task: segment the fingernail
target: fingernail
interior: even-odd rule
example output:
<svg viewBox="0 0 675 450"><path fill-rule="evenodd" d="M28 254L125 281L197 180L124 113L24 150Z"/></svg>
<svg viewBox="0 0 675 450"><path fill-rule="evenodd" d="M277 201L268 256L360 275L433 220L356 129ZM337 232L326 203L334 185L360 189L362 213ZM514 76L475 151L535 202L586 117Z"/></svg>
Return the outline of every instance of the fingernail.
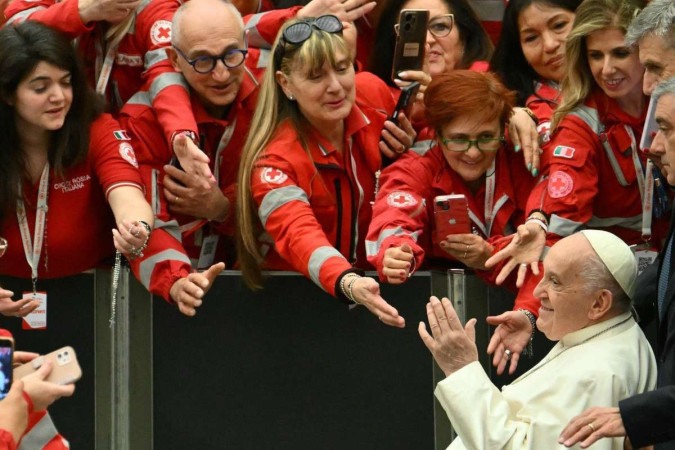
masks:
<svg viewBox="0 0 675 450"><path fill-rule="evenodd" d="M521 148L522 147L518 144L517 143L514 147L514 151L517 153L518 152L520 152Z"/></svg>
<svg viewBox="0 0 675 450"><path fill-rule="evenodd" d="M527 166L527 170L530 171L532 170L532 163L528 163Z"/></svg>
<svg viewBox="0 0 675 450"><path fill-rule="evenodd" d="M538 174L538 171L536 168L532 170L532 174L535 178Z"/></svg>
<svg viewBox="0 0 675 450"><path fill-rule="evenodd" d="M398 75L399 78L405 78L407 76L407 72L405 71L401 71L403 72L399 72Z"/></svg>

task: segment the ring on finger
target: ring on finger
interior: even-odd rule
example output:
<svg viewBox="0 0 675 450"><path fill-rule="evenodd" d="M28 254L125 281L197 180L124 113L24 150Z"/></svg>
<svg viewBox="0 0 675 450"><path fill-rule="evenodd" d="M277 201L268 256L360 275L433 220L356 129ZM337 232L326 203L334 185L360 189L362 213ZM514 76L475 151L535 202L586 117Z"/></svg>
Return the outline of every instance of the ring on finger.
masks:
<svg viewBox="0 0 675 450"><path fill-rule="evenodd" d="M522 268L527 268L528 266L528 264L526 263L521 263L519 266Z"/></svg>
<svg viewBox="0 0 675 450"><path fill-rule="evenodd" d="M510 360L512 356L512 351L508 349L504 350L504 356L506 360Z"/></svg>
<svg viewBox="0 0 675 450"><path fill-rule="evenodd" d="M596 430L592 422L590 423L587 424L587 425L592 431L593 432L597 431Z"/></svg>

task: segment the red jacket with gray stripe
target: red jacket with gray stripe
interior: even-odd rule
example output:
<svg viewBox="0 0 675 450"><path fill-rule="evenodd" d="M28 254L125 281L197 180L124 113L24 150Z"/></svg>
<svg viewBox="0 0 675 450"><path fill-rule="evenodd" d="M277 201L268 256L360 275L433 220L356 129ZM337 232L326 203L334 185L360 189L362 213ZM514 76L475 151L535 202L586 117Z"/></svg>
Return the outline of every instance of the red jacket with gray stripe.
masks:
<svg viewBox="0 0 675 450"><path fill-rule="evenodd" d="M394 109L395 103L387 86L374 75L364 72L356 75L356 102L345 121L344 150L340 153L324 138L315 132L307 138L307 150L302 146L297 132L290 122L283 122L257 162L251 180L252 192L261 222L273 243L266 256L265 268L276 270L293 270L303 273L330 294L337 295L336 285L342 274L354 267L366 268L364 241L366 231L372 216L371 205L375 189L375 173L381 168L381 157L378 145L382 128L388 112Z"/></svg>

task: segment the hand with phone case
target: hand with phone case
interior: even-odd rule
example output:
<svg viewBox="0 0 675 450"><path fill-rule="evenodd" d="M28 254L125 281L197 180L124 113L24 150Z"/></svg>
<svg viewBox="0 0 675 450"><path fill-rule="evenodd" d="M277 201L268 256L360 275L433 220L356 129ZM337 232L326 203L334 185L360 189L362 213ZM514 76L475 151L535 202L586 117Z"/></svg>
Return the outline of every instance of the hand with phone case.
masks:
<svg viewBox="0 0 675 450"><path fill-rule="evenodd" d="M387 158L394 159L412 145L417 134L406 115L410 109L420 85L417 81L402 88L398 101L391 115L388 117L381 134L381 139L379 145L380 150Z"/></svg>
<svg viewBox="0 0 675 450"><path fill-rule="evenodd" d="M21 379L24 384L24 390L30 397L33 402L35 411L40 411L45 409L59 398L72 396L75 389L74 383L67 384L63 385L48 381L47 380L54 369L54 362L47 360L34 372L27 375Z"/></svg>

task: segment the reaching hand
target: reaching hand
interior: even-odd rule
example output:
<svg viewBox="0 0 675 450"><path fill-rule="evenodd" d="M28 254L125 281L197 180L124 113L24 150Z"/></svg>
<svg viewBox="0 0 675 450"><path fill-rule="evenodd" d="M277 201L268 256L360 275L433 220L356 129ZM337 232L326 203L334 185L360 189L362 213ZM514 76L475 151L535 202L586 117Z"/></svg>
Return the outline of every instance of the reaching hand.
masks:
<svg viewBox="0 0 675 450"><path fill-rule="evenodd" d="M404 244L399 247L391 247L384 251L382 274L386 277L388 283L393 284L400 284L406 281L410 275L410 270L414 260L414 255L412 249L409 244Z"/></svg>
<svg viewBox="0 0 675 450"><path fill-rule="evenodd" d="M0 314L8 316L24 317L40 306L41 301L28 298L15 301L12 300L13 292L0 288Z"/></svg>
<svg viewBox="0 0 675 450"><path fill-rule="evenodd" d="M509 136L517 152L522 149L526 166L535 178L539 172L540 158L541 151L539 147L537 126L530 116L525 112L523 108L517 107L513 109L513 113L508 125L509 132Z"/></svg>
<svg viewBox="0 0 675 450"><path fill-rule="evenodd" d="M374 9L376 5L376 1L362 0L312 0L303 7L297 14L297 18L319 17L323 15L334 15L339 18L341 22L352 22L364 16Z"/></svg>
<svg viewBox="0 0 675 450"><path fill-rule="evenodd" d="M519 267L516 285L520 288L524 281L528 266L535 275L539 275L539 260L544 250L546 242L546 234L540 226L535 223L527 223L519 226L510 243L504 248L492 256L485 262L485 266L490 269L503 260L507 260L496 279L496 282L499 286L509 275L516 266Z"/></svg>
<svg viewBox="0 0 675 450"><path fill-rule="evenodd" d="M140 0L78 0L78 12L83 23L102 21L106 21L110 23L116 23L120 22L130 14L140 4Z"/></svg>
<svg viewBox="0 0 675 450"><path fill-rule="evenodd" d="M146 244L149 237L147 229L141 224L138 221L132 222L128 220L124 220L118 225L118 229L112 229L114 244L115 248L127 257L142 248Z"/></svg>
<svg viewBox="0 0 675 450"><path fill-rule="evenodd" d="M497 374L501 375L509 362L509 374L513 374L517 367L520 356L529 343L532 332L532 326L527 316L520 311L509 311L497 316L490 316L486 319L489 324L497 327L492 336L488 345L487 353L493 355L492 363L497 369Z"/></svg>
<svg viewBox="0 0 675 450"><path fill-rule="evenodd" d="M573 418L563 430L557 442L570 447L580 442L580 448L587 448L601 438L606 437L621 437L626 435L619 408L617 407L593 407L585 411L581 414Z"/></svg>
<svg viewBox="0 0 675 450"><path fill-rule="evenodd" d="M208 157L190 138L183 134L177 134L173 141L173 151L181 166L182 170L189 174L194 176L196 180L201 181L202 189L209 189L211 183L215 183L215 179L209 166L210 161Z"/></svg>
<svg viewBox="0 0 675 450"><path fill-rule="evenodd" d="M6 397L0 401L0 424L2 424L2 429L9 431L12 435L15 443L18 443L28 424L28 406L23 397L24 385L22 381L18 380L13 383Z"/></svg>
<svg viewBox="0 0 675 450"><path fill-rule="evenodd" d="M431 332L430 336L423 321L419 323L418 330L420 336L441 369L448 376L467 365L478 360L478 354L475 342L475 329L476 319L472 319L463 327L450 301L446 297L439 301L437 297L432 296L426 306L427 315Z"/></svg>
<svg viewBox="0 0 675 450"><path fill-rule="evenodd" d="M356 302L361 304L366 307L369 311L375 315L383 322L388 325L403 328L405 325L405 319L401 317L396 309L390 305L381 297L379 285L376 281L368 277L361 277L353 283L352 292Z"/></svg>
<svg viewBox="0 0 675 450"><path fill-rule="evenodd" d="M225 264L221 262L211 266L211 267L202 273L196 272L178 280L174 283L170 290L170 297L177 305L180 312L185 315L193 317L196 313L196 308L201 306L203 298L211 287L215 279L225 268Z"/></svg>

